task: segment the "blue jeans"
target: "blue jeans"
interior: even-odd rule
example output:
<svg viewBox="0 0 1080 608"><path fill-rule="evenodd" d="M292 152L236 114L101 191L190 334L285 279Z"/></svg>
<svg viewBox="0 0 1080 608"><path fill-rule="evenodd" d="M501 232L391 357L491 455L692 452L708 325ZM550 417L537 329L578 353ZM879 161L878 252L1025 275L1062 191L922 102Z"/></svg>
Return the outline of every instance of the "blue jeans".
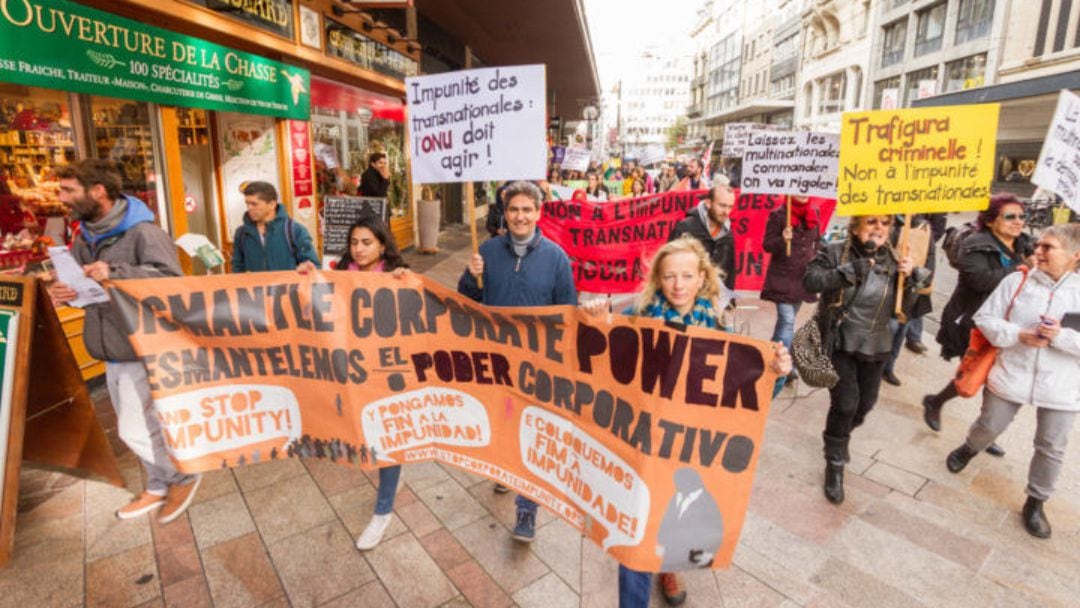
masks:
<svg viewBox="0 0 1080 608"><path fill-rule="evenodd" d="M618 571L618 584L619 608L648 608L652 581L652 573L635 571L620 564Z"/></svg>
<svg viewBox="0 0 1080 608"><path fill-rule="evenodd" d="M802 302L792 304L784 303L776 303L777 319L771 341L775 342L778 341L782 342L786 347L790 349L795 328L796 316L802 304Z"/></svg>
<svg viewBox="0 0 1080 608"><path fill-rule="evenodd" d="M391 513L393 509L396 493L399 483L401 472L401 465L385 467L379 469L379 482L374 515L385 515Z"/></svg>
<svg viewBox="0 0 1080 608"><path fill-rule="evenodd" d="M515 504L518 511L523 511L534 514L536 513L538 507L537 503L519 494L515 499Z"/></svg>
<svg viewBox="0 0 1080 608"><path fill-rule="evenodd" d="M893 332L893 338L890 358L887 362L883 371L886 373L893 373L895 363L899 356L905 340L909 343L916 342L921 342L923 323L922 317L916 317L908 321L908 323L901 324L894 319L890 321L890 327Z"/></svg>

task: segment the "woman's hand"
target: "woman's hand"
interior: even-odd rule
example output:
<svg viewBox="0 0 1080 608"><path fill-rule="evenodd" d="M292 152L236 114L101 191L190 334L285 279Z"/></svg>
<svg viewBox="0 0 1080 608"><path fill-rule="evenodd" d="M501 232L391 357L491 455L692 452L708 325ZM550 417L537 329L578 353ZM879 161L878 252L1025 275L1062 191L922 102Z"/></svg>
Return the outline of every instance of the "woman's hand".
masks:
<svg viewBox="0 0 1080 608"><path fill-rule="evenodd" d="M592 316L599 318L609 312L609 306L607 298L597 298L580 304L580 308Z"/></svg>
<svg viewBox="0 0 1080 608"><path fill-rule="evenodd" d="M410 271L408 268L400 267L395 269L391 272L391 276L396 279L402 279L409 275Z"/></svg>
<svg viewBox="0 0 1080 608"><path fill-rule="evenodd" d="M1049 343L1057 337L1061 330L1060 321L1049 317L1042 317L1042 322L1036 329L1039 335Z"/></svg>
<svg viewBox="0 0 1080 608"><path fill-rule="evenodd" d="M1050 340L1041 335L1039 326L1032 327L1022 330L1019 335L1019 341L1023 344L1037 348L1042 348L1048 346Z"/></svg>
<svg viewBox="0 0 1080 608"><path fill-rule="evenodd" d="M790 374L793 368L792 358L788 349L784 346L782 342L776 342L774 345L774 351L776 355L771 363L771 369L779 376L786 376Z"/></svg>
<svg viewBox="0 0 1080 608"><path fill-rule="evenodd" d="M898 264L898 271L905 276L910 276L912 272L914 267L912 258L909 256L905 256L901 258Z"/></svg>

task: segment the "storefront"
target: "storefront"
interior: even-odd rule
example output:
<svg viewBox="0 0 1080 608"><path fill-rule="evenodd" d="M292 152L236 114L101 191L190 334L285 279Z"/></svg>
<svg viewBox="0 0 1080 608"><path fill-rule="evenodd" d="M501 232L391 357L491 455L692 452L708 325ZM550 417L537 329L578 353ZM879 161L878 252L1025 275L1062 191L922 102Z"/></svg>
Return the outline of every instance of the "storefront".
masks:
<svg viewBox="0 0 1080 608"><path fill-rule="evenodd" d="M245 212L239 184L257 179L274 183L292 216L318 236L320 197L330 193L315 152L322 142L335 148L341 162L343 192L355 187L372 151L387 153L394 171L389 195L395 232L403 248L413 244L412 209L402 142L404 77L415 73L420 49L397 33L373 29L359 15L337 15L330 0L274 0L246 5L250 10L229 8L232 3L215 0L86 0L8 0L0 13L0 232L0 271L32 271L48 242L62 243L71 235L52 173L57 165L84 158L113 159L123 171L125 191L146 201L174 240L188 233L203 235L230 259L232 237ZM225 272L223 267L207 269L197 256L180 255L187 273Z"/></svg>

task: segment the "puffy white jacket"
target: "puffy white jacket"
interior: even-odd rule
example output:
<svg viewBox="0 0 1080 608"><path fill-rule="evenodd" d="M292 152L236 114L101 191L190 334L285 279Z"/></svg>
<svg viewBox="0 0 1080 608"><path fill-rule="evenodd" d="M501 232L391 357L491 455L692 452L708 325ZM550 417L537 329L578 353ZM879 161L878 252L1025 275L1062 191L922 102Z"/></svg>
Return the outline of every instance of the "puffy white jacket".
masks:
<svg viewBox="0 0 1080 608"><path fill-rule="evenodd" d="M1041 315L1061 320L1067 312L1080 313L1080 273L1069 272L1055 283L1050 276L1036 269L1032 270L1016 298L1009 320L1005 320L1006 311L1023 278L1019 271L1004 278L974 316L974 322L990 342L1001 349L986 383L991 391L1009 401L1057 410L1080 411L1080 332L1064 328L1048 347L1036 348L1019 342L1020 330L1040 324Z"/></svg>

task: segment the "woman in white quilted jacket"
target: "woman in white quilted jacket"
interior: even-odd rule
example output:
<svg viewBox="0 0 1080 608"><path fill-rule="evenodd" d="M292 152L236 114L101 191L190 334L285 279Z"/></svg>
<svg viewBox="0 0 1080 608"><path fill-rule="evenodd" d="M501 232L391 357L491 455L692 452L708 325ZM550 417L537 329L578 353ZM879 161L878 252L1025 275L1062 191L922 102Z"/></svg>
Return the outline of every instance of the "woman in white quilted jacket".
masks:
<svg viewBox="0 0 1080 608"><path fill-rule="evenodd" d="M1000 351L987 379L980 416L971 426L965 443L950 453L946 462L948 469L955 473L961 471L974 456L986 448L1010 423L1022 405L1029 404L1036 408L1037 424L1026 492L1028 497L1022 511L1023 524L1029 533L1040 538L1050 538L1051 530L1042 505L1051 496L1063 463L1069 434L1080 405L1080 332L1075 328L1080 308L1080 223L1048 228L1035 245L1036 268L1027 273L1013 273L1003 280L974 316L975 324Z"/></svg>

